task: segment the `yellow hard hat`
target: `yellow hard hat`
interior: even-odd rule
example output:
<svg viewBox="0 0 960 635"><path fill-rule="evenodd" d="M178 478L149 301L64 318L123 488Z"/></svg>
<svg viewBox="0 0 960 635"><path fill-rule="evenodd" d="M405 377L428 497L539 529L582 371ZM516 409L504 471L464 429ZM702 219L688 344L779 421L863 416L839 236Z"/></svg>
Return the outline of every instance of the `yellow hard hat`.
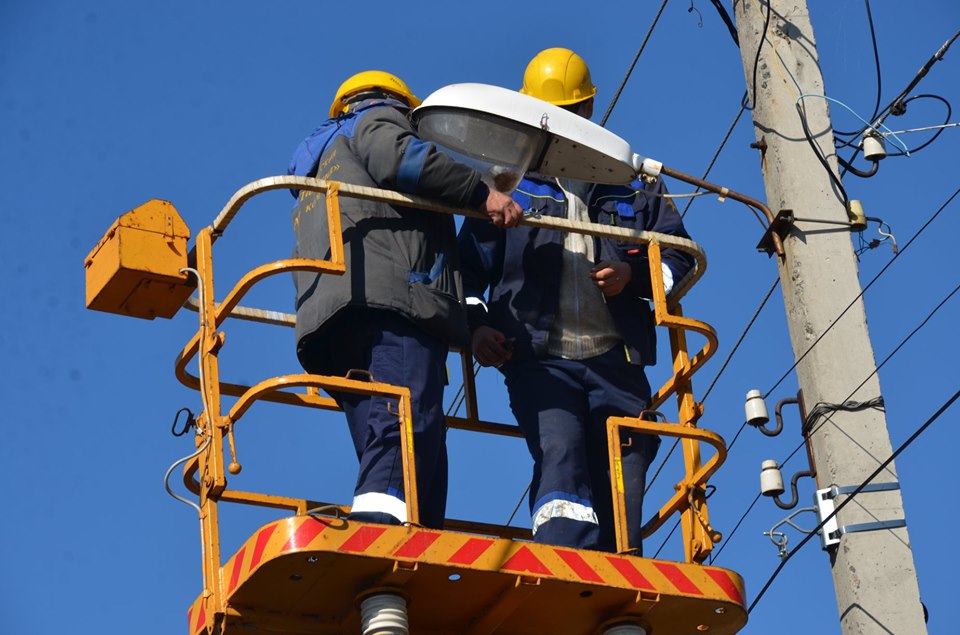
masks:
<svg viewBox="0 0 960 635"><path fill-rule="evenodd" d="M393 74L377 70L370 70L355 74L342 83L338 89L331 106L329 117L334 118L346 111L344 100L351 95L370 89L382 89L396 96L413 108L417 107L422 102L410 90L402 80Z"/></svg>
<svg viewBox="0 0 960 635"><path fill-rule="evenodd" d="M540 52L530 61L524 73L523 86L519 92L538 98L559 106L568 105L587 100L595 95L597 91L591 80L589 69L583 59L571 50L564 48L550 48Z"/></svg>

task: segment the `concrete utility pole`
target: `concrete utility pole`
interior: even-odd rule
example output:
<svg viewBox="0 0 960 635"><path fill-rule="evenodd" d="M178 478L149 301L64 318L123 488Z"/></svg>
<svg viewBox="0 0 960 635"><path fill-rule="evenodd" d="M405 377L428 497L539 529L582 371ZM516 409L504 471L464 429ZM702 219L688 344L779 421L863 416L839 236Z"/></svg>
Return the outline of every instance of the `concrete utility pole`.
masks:
<svg viewBox="0 0 960 635"><path fill-rule="evenodd" d="M798 218L784 241L785 261L778 263L794 353L799 362L796 372L808 412L818 403L838 404L848 399L862 403L882 395L876 374L851 397L851 392L877 368L861 302L857 301L810 352L806 352L861 291L853 247L843 200L807 141L795 106L801 94L825 94L814 36L805 0L734 0L740 46L763 169L768 204L774 214L788 208ZM837 516L839 527L847 529L829 552L843 634L919 635L926 632L914 562L906 528L858 530L859 526L905 519L900 491L896 489L860 492ZM892 453L884 412L869 408L857 412L835 411L810 439L819 488L858 486ZM828 106L822 98L804 98L808 128L835 175L837 170ZM873 483L899 483L893 463ZM754 61L762 43L754 87ZM763 29L768 9L771 13L764 39ZM842 494L834 500L838 504L845 498Z"/></svg>

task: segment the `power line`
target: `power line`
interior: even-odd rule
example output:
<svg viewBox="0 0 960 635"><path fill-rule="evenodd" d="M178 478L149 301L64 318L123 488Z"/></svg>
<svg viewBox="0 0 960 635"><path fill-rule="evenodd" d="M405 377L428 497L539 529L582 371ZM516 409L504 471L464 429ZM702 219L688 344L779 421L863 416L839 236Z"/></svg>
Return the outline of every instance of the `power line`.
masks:
<svg viewBox="0 0 960 635"><path fill-rule="evenodd" d="M926 325L929 321L943 306L954 295L960 290L960 283L954 289L947 294L925 318L922 322L909 333L877 366L857 387L853 389L844 401L847 402L894 356L910 339ZM831 421L828 415L825 420L807 433L809 435L818 431L822 426ZM801 443L780 465L786 464L805 444Z"/></svg>
<svg viewBox="0 0 960 635"><path fill-rule="evenodd" d="M805 351L764 395L766 399L817 345L833 327L846 313L907 249L914 241L939 215L953 200L960 192L959 187L947 200L887 263L847 306L827 327Z"/></svg>
<svg viewBox="0 0 960 635"><path fill-rule="evenodd" d="M923 328L948 300L960 290L960 283L925 317L925 319L907 335L856 388L854 388L842 403L847 405L851 398L919 331ZM882 406L882 397L879 401L873 400L843 408L847 410L857 409L861 406L866 407L873 407ZM780 466L785 466L806 444L805 439L785 459L780 462ZM822 426L831 421L830 415L826 414L825 419L814 428L806 432L804 439L818 431ZM740 524L756 503L756 498L741 518L741 520L727 538L727 543L732 538ZM804 423L805 428L811 426L815 409L808 418L811 424ZM740 427L742 431L746 424Z"/></svg>
<svg viewBox="0 0 960 635"><path fill-rule="evenodd" d="M745 92L738 112L713 156L701 179L706 181L706 179L729 138L731 134L743 113L746 108L745 104L745 100L747 93ZM691 199L684 208L680 215L682 219L691 205L694 199ZM700 191L698 186L696 191Z"/></svg>
<svg viewBox="0 0 960 635"><path fill-rule="evenodd" d="M651 558L656 559L680 524L680 520L678 519L656 552Z"/></svg>
<svg viewBox="0 0 960 635"><path fill-rule="evenodd" d="M801 124L805 138L819 162L826 172L836 188L840 195L845 208L849 208L849 198L839 176L835 174L833 170L828 163L826 158L815 141L809 128L807 122L805 110L805 106L801 106L801 102L799 100L795 105Z"/></svg>
<svg viewBox="0 0 960 635"><path fill-rule="evenodd" d="M748 609L748 616L756 606L787 563L791 558L821 530L826 523L832 519L851 501L905 449L909 446L960 397L960 390L958 390L923 424L881 464L845 499L838 504L833 512L822 521L808 534L798 544L780 563L771 576L751 603Z"/></svg>
<svg viewBox="0 0 960 635"><path fill-rule="evenodd" d="M909 100L905 101L906 97L926 75L935 63L941 60L951 45L960 35L960 31L958 31L938 49L936 53L924 64L904 90L899 93L890 103L879 111L878 117L875 121L874 127L879 126L891 113L898 116L906 113L906 104ZM858 146L846 162L851 165L861 151ZM838 149L851 145L849 140L838 146ZM862 128L855 136L863 133L866 128ZM845 169L841 174L841 178L846 172Z"/></svg>
<svg viewBox="0 0 960 635"><path fill-rule="evenodd" d="M752 83L752 90L749 96L755 101L757 81L757 72L760 56L766 37L767 29L768 29L772 11L771 0L767 0L767 11L762 31L760 37L753 66ZM750 108L752 110L755 104L752 104Z"/></svg>
<svg viewBox="0 0 960 635"><path fill-rule="evenodd" d="M753 501L744 513L743 513L733 529L723 542L715 554L711 554L711 565L717 557L718 558L724 547L729 544L733 536L739 528L742 523L762 496L762 494L758 493Z"/></svg>
<svg viewBox="0 0 960 635"><path fill-rule="evenodd" d="M934 64L941 60L951 45L960 35L960 31L958 31L946 42L937 51L918 72L905 89L884 108L880 112L880 122L891 114L902 114L903 101L906 97L908 93L914 89L923 77L925 77Z"/></svg>
<svg viewBox="0 0 960 635"><path fill-rule="evenodd" d="M955 122L953 123L946 123L938 125L931 126L927 126L896 131L894 134L901 134L925 131L960 126L960 122ZM911 152L915 152L915 150Z"/></svg>
<svg viewBox="0 0 960 635"><path fill-rule="evenodd" d="M726 9L719 0L710 0L718 12L722 20L726 26L736 46L739 48L739 37L734 23Z"/></svg>
<svg viewBox="0 0 960 635"><path fill-rule="evenodd" d="M600 126L604 127L626 84L646 45L668 1L668 0L663 1L656 15L643 40L641 45L628 70L600 122Z"/></svg>
<svg viewBox="0 0 960 635"><path fill-rule="evenodd" d="M932 99L940 101L946 108L946 114L944 122L941 126L936 126L928 127L928 129L938 129L926 142L913 149L905 149L899 152L889 154L888 157L894 157L907 155L918 152L931 144L942 133L944 128L949 127L949 122L952 117L952 109L950 103L944 98L938 95L930 94L919 94L906 99L902 102L904 106L913 101L919 99ZM909 130L905 132L912 132L915 130Z"/></svg>
<svg viewBox="0 0 960 635"><path fill-rule="evenodd" d="M779 275L778 275L751 318L711 383L700 402L705 402L719 378L722 374L735 353L760 314L765 305L778 285L780 281Z"/></svg>
<svg viewBox="0 0 960 635"><path fill-rule="evenodd" d="M748 332L754 323L770 297L773 291L779 283L779 275L743 331L718 372L700 401L702 405L706 400L717 381L722 374L736 352ZM667 454L661 461L653 477L648 480L645 491L649 491L663 469L666 463L675 450L680 440L678 437L674 442ZM727 449L729 453L743 429L742 425L740 429Z"/></svg>
<svg viewBox="0 0 960 635"><path fill-rule="evenodd" d="M450 405L447 410L446 416L451 416L459 411L466 397L466 392L465 388L466 380L464 377L464 380L458 388L457 392L452 399ZM478 375L481 367L478 362L474 362L473 367L473 375L475 379Z"/></svg>
<svg viewBox="0 0 960 635"><path fill-rule="evenodd" d="M668 460L675 450L681 440L680 438L676 438L670 449L660 463L654 475L650 480L649 478L645 488L645 494L648 492L665 466Z"/></svg>
<svg viewBox="0 0 960 635"><path fill-rule="evenodd" d="M881 68L876 37L870 4L869 0L865 0L866 9L873 51L877 80L877 86L876 99L873 113L869 119L873 121L879 113L879 108L882 90L881 77ZM862 133L864 129L853 132L846 132L834 131L834 135L851 136L858 136Z"/></svg>

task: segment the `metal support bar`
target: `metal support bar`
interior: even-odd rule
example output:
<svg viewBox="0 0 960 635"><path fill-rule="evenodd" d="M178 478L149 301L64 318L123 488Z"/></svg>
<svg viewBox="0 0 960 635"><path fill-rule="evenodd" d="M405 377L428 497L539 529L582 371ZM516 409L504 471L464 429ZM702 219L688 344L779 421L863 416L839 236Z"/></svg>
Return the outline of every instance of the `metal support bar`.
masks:
<svg viewBox="0 0 960 635"><path fill-rule="evenodd" d="M864 493L884 491L900 490L900 484L898 483L871 483L864 486L860 489L860 493ZM830 491L830 499L834 498L839 495L849 494L857 490L859 486L832 486L823 491Z"/></svg>
<svg viewBox="0 0 960 635"><path fill-rule="evenodd" d="M758 251L765 251L769 256L778 253L777 248L787 236L796 219L795 218L792 210L782 208L770 222L769 226L764 233L757 246Z"/></svg>
<svg viewBox="0 0 960 635"><path fill-rule="evenodd" d="M906 527L906 519L900 519L898 520L880 521L865 523L853 524L839 527L835 534L830 536L838 541L840 537L845 534L887 529Z"/></svg>
<svg viewBox="0 0 960 635"><path fill-rule="evenodd" d="M840 526L837 518L834 514L836 507L833 500L838 496L851 493L857 490L859 486L834 486L817 490L815 496L815 502L819 523L823 523L820 533L822 549L826 550L835 545L839 544L841 536L845 534L904 527L906 523L905 519L853 524L845 526ZM900 483L886 483L868 484L860 488L859 492L864 493L899 490Z"/></svg>

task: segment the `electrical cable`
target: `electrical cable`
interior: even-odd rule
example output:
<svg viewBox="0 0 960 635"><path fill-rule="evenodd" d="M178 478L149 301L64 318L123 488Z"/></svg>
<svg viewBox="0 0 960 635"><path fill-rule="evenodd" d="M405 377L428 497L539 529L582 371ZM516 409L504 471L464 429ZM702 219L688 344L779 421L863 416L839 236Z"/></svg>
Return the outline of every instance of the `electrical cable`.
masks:
<svg viewBox="0 0 960 635"><path fill-rule="evenodd" d="M459 411L466 397L465 384L462 382L445 415L449 416ZM521 495L519 500L513 511L504 525L509 527L512 521L530 490L530 483ZM479 362L474 362L473 373L475 379L478 375L481 368Z"/></svg>
<svg viewBox="0 0 960 635"><path fill-rule="evenodd" d="M876 133L885 137L890 136L894 138L899 146L905 151L907 151L906 144L897 137L895 133L888 128L882 123L874 125L869 123L869 121L861 116L852 108L845 103L837 99L825 95L812 93L804 93L798 97L797 102L800 103L805 99L810 97L819 98L829 102L834 103L842 107L852 114L865 125L857 134L858 136L868 130L872 130ZM886 130L885 135L880 129Z"/></svg>
<svg viewBox="0 0 960 635"><path fill-rule="evenodd" d="M450 416L458 412L466 397L465 382L461 382L461 384L458 388L457 392L452 399L451 403L446 412L446 416ZM473 374L475 379L478 375L481 367L479 362L474 361Z"/></svg>
<svg viewBox="0 0 960 635"><path fill-rule="evenodd" d="M515 515L519 509L530 490L531 486L531 483L528 483L526 488L524 492L522 493L518 503L509 517L506 522L505 526L509 527Z"/></svg>
<svg viewBox="0 0 960 635"><path fill-rule="evenodd" d="M200 514L202 509L191 501L174 493L169 484L169 478L176 467L198 456L205 451L211 441L213 432L202 430L198 424L193 422L198 434L204 436L204 443L194 452L173 463L167 470L163 480L166 491L174 498L194 508ZM200 329L201 333L201 342L205 342L209 328L203 310L205 303L205 294L203 281L199 273L195 268L187 267L180 269L180 273L189 273L196 277L201 319ZM209 419L211 415L206 394L207 388L204 373L203 358L201 354L198 361L201 401L209 423Z"/></svg>
<svg viewBox="0 0 960 635"><path fill-rule="evenodd" d="M771 0L767 0L767 11L763 27L760 36L760 40L757 49L753 67L752 78L752 91L750 95L754 101L756 96L757 76L757 72L761 51L766 38L767 29L768 29L772 11ZM755 102L748 109L752 110L755 106Z"/></svg>
<svg viewBox="0 0 960 635"><path fill-rule="evenodd" d="M827 173L840 195L845 209L849 207L849 198L841 181L830 166L816 143L808 126L804 110L799 99L795 105L803 130L806 140L814 153L817 159Z"/></svg>
<svg viewBox="0 0 960 635"><path fill-rule="evenodd" d="M873 122L879 113L879 109L882 91L881 76L881 68L873 18L869 0L865 0L865 4L867 15L875 64L877 80L877 86L876 99L873 113L869 119ZM844 132L834 131L834 135L852 136L856 137L863 133L862 128L859 132Z"/></svg>
<svg viewBox="0 0 960 635"><path fill-rule="evenodd" d="M714 154L701 179L705 181L720 154L743 113L746 108L745 101L747 94L745 91L739 110L733 121L730 125L723 139ZM691 198L680 215L683 218L693 201Z"/></svg>
<svg viewBox="0 0 960 635"><path fill-rule="evenodd" d="M738 430L733 439L728 447L728 455L730 450L734 445L742 432L747 426L747 422L745 421Z"/></svg>
<svg viewBox="0 0 960 635"><path fill-rule="evenodd" d="M690 0L690 6L687 11L688 13L692 13L696 11L698 18L698 27L701 28L703 27L702 13L694 6L694 0Z"/></svg>
<svg viewBox="0 0 960 635"><path fill-rule="evenodd" d="M853 389L842 403L847 403L866 383L871 378L916 334L919 330L923 328L936 312L954 295L960 290L960 285L958 285L928 314L926 318L903 339L877 366L857 387ZM780 462L781 467L786 465L805 445L805 441L795 448L785 459ZM831 421L828 415L825 420L807 433L809 435L816 433L822 426ZM734 529L727 537L727 542L731 539L737 529ZM732 448L736 440L736 436L728 449ZM742 431L746 424L740 427ZM768 393L764 398L770 395ZM738 432L737 437L741 434Z"/></svg>
<svg viewBox="0 0 960 635"><path fill-rule="evenodd" d="M465 383L461 383L456 394L453 398L450 405L447 410L446 417L458 412L466 397ZM530 490L530 484L528 483L527 487L520 497L517 504L504 525L509 527L512 521ZM473 373L475 379L478 375L481 368L479 362L474 362Z"/></svg>
<svg viewBox="0 0 960 635"><path fill-rule="evenodd" d="M960 31L958 31L938 49L924 65L915 75L907 86L892 100L883 108L879 112L878 118L875 125L881 124L890 114L901 115L905 112L903 101L906 97L918 84L926 75L935 63L941 60L951 45L960 35ZM861 131L854 136L858 136L863 132Z"/></svg>
<svg viewBox="0 0 960 635"><path fill-rule="evenodd" d="M947 110L944 124L935 132L931 138L921 145L911 150L904 149L902 152L888 154L889 157L894 157L907 155L918 152L931 144L943 131L952 117L952 109L950 103L944 98L938 95L928 94L919 94L911 97L903 101L904 106L909 103L915 100L924 98L937 100L944 104Z"/></svg>
<svg viewBox="0 0 960 635"><path fill-rule="evenodd" d="M627 82L645 47L668 1L664 0L661 5L643 40L641 45L618 89L607 108L607 109L600 122L600 126L604 127Z"/></svg>
<svg viewBox="0 0 960 635"><path fill-rule="evenodd" d="M181 496L174 492L170 486L169 481L170 476L178 466L202 454L207 448L211 440L211 436L206 434L204 443L194 452L178 460L171 465L166 472L163 480L165 489L169 495L177 500L193 507L200 515L201 511L201 507L192 501Z"/></svg>
<svg viewBox="0 0 960 635"><path fill-rule="evenodd" d="M946 123L938 125L907 129L898 131L895 132L898 134L902 134L932 130L937 129L942 129L960 126L960 122L954 122L952 123Z"/></svg>
<svg viewBox="0 0 960 635"><path fill-rule="evenodd" d="M921 68L905 89L885 108L881 110L880 118L880 122L891 114L902 114L903 102L908 93L914 89L919 82L929 71L935 63L941 60L951 45L960 35L960 31L957 31Z"/></svg>
<svg viewBox="0 0 960 635"><path fill-rule="evenodd" d="M700 401L701 405L705 402L712 389L725 369L747 334L752 327L772 293L779 283L779 275L774 282L774 283L768 291L761 303L742 332L740 336L721 367L713 379L709 387ZM679 443L680 439L677 438L666 455L661 461L657 469L652 478L648 479L645 489L645 493L649 491ZM727 448L728 453L731 451L739 436L746 424L744 423L739 430L730 444Z"/></svg>
<svg viewBox="0 0 960 635"><path fill-rule="evenodd" d="M880 114L875 120L874 126L880 125L890 114L901 115L905 113L905 104L904 100L909 92L918 85L919 81L926 75L935 63L941 60L951 45L960 35L958 30L948 41L944 43L932 57L924 64L904 90L899 93L889 104L880 110ZM859 154L861 148L857 147L847 162L852 164L855 159ZM851 145L849 140L836 147L839 149ZM862 130L856 136L863 132Z"/></svg>
<svg viewBox="0 0 960 635"><path fill-rule="evenodd" d="M711 554L711 564L713 564L714 560L719 557L725 546L730 543L731 539L747 516L751 512L753 508L762 497L762 493L758 493L753 501L747 509L741 516L731 532L727 536L715 554Z"/></svg>
<svg viewBox="0 0 960 635"><path fill-rule="evenodd" d="M872 217L865 217L866 221L871 222L875 222L878 224L877 233L885 237L882 239L874 239L867 243L863 238L863 232L858 232L858 236L860 241L861 247L856 252L857 258L868 250L876 248L887 241L891 241L893 252L897 253L899 249L895 238L889 225L881 219ZM885 227L887 231L883 231Z"/></svg>
<svg viewBox="0 0 960 635"><path fill-rule="evenodd" d="M645 487L644 494L648 493L650 489L665 466L668 460L678 445L681 439L679 437L675 439L673 444L670 449L660 463L652 478L649 479Z"/></svg>
<svg viewBox="0 0 960 635"><path fill-rule="evenodd" d="M656 559L680 524L680 519L678 519L656 552L651 558Z"/></svg>
<svg viewBox="0 0 960 635"><path fill-rule="evenodd" d="M756 321L765 305L780 282L780 278L778 274L773 283L751 318L711 383L701 399L701 403L705 402L719 378L744 339L747 333Z"/></svg>
<svg viewBox="0 0 960 635"><path fill-rule="evenodd" d="M953 200L960 192L959 187L907 242L887 263L847 306L824 330L807 349L763 396L765 400L803 360L843 316L907 249Z"/></svg>
<svg viewBox="0 0 960 635"><path fill-rule="evenodd" d="M826 523L832 519L870 483L877 476L885 470L890 463L922 434L960 397L960 390L958 390L924 423L884 461L847 497L837 505L835 509L808 534L802 539L798 545L783 558L778 566L749 606L747 613L751 613L789 560L822 529Z"/></svg>
<svg viewBox="0 0 960 635"><path fill-rule="evenodd" d="M856 412L870 408L884 411L884 400L882 395L863 402L859 402L848 400L838 404L819 402L810 411L802 423L801 428L802 435L807 438L817 421L823 417L827 417L830 413L839 411ZM853 391L855 393L863 384Z"/></svg>
<svg viewBox="0 0 960 635"><path fill-rule="evenodd" d="M872 12L869 0L865 0L865 7L867 15L875 64L877 80L877 88L875 104L871 120L872 120L878 115L882 91L882 80L881 67L874 23L872 16Z"/></svg>
<svg viewBox="0 0 960 635"><path fill-rule="evenodd" d="M740 47L738 33L734 23L726 9L719 0L710 0L718 12L722 20L726 26L734 42L738 48Z"/></svg>
<svg viewBox="0 0 960 635"><path fill-rule="evenodd" d="M837 154L836 157L838 163L843 167L844 171L841 175L841 178L847 171L861 178L869 178L873 176L877 173L879 166L879 160L872 160L872 167L866 171L859 170L845 160Z"/></svg>
<svg viewBox="0 0 960 635"><path fill-rule="evenodd" d="M774 290L779 283L779 275L745 328L700 401L701 405L705 402L715 384L723 372L762 310ZM654 475L648 482L645 489L645 493L649 490L662 470L681 439L677 438L660 464ZM728 447L728 452L731 450L736 440L743 428L741 427L734 439Z"/></svg>
<svg viewBox="0 0 960 635"><path fill-rule="evenodd" d="M689 193L677 194L648 193L649 196L658 197L668 199L691 199L715 193L707 191L702 191L698 190Z"/></svg>
<svg viewBox="0 0 960 635"><path fill-rule="evenodd" d="M846 403L890 360L916 333L920 331L953 295L960 291L960 284L959 284L942 299L917 327L912 330L876 367L857 387L853 389L844 401ZM807 436L815 433L827 423L831 421L828 415L825 420L818 425L807 432ZM786 464L798 451L804 447L804 443L801 443L781 464L781 466Z"/></svg>
<svg viewBox="0 0 960 635"><path fill-rule="evenodd" d="M908 149L904 142L902 151L888 154L885 156L892 157L909 156L924 149L935 141L946 127L953 127L960 124L952 124L948 122L952 116L952 108L948 100L938 95L930 94L919 94L902 101L904 109L908 103L918 99L935 99L944 104L947 110L944 123L938 126L931 126L899 131L890 131L890 135L895 135L936 129L937 131L924 143L913 149ZM843 159L837 153L837 160L843 168L841 179L849 171L858 176L865 176L861 172L854 168L850 162L856 159L863 147L857 147L848 161ZM874 161L874 167L867 176L871 176L877 171L877 161ZM837 145L837 149L851 145L848 143ZM882 135L884 139L887 135Z"/></svg>
<svg viewBox="0 0 960 635"><path fill-rule="evenodd" d="M197 286L200 320L200 341L202 346L208 336L209 326L204 312L205 302L205 293L203 281L198 270L191 267L184 267L179 270L180 273L191 273L197 280ZM200 389L201 403L205 412L211 412L208 406L207 393L207 388L205 378L203 360L203 355L198 355L198 376L200 384ZM198 427L198 432L201 432Z"/></svg>
<svg viewBox="0 0 960 635"><path fill-rule="evenodd" d="M804 422L803 427L807 430L805 438L817 432L822 426L831 421L828 412L841 409L848 410L859 410L867 407L882 408L883 404L883 398L879 397L860 403L849 400L913 337L950 298L960 290L959 284L933 309L921 323L896 346L858 386L851 391L840 407L835 404L819 404L813 409ZM778 464L783 468L801 449L805 447L806 441L800 444L783 460ZM726 542L730 541L741 523L738 522L737 526L727 537ZM813 428L816 419L825 416L825 420ZM756 499L741 518L741 522L756 503Z"/></svg>

